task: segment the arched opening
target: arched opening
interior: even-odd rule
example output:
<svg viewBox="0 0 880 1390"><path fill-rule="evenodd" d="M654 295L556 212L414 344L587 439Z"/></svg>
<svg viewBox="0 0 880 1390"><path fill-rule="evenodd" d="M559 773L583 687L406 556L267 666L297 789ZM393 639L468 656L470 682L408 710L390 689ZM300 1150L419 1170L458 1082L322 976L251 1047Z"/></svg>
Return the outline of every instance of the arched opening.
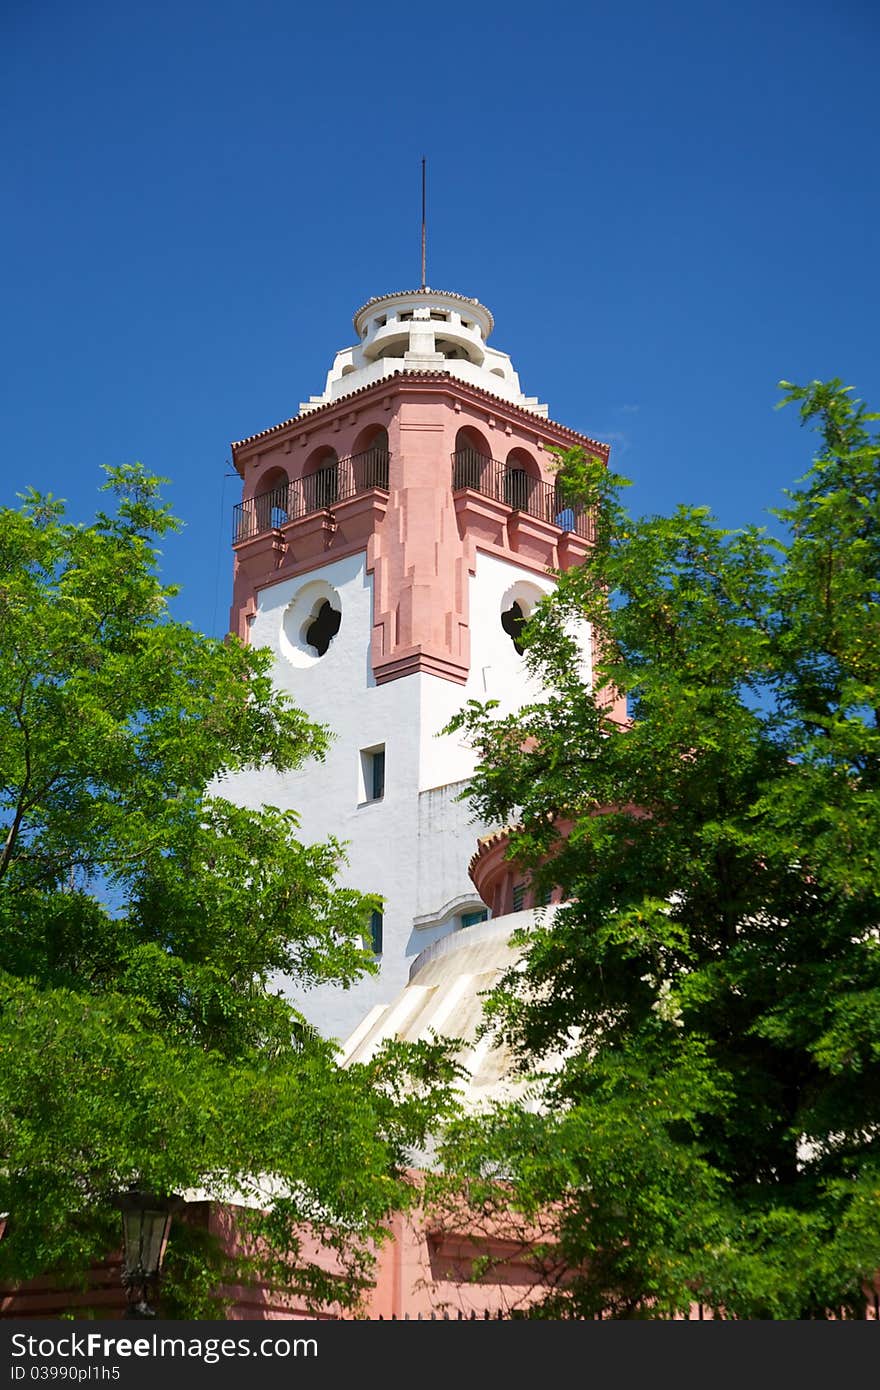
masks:
<svg viewBox="0 0 880 1390"><path fill-rule="evenodd" d="M534 511L533 500L537 497L540 474L536 461L522 448L514 448L507 456L504 478L504 501L514 509L530 513Z"/></svg>
<svg viewBox="0 0 880 1390"><path fill-rule="evenodd" d="M501 601L500 623L503 630L510 638L513 646L518 655L522 655L524 651L524 644L522 640L523 629L543 595L543 591L538 586L520 579L508 589Z"/></svg>
<svg viewBox="0 0 880 1390"><path fill-rule="evenodd" d="M435 350L448 359L454 359L467 360L479 366L481 360L481 355L478 349L473 346L438 337L435 341Z"/></svg>
<svg viewBox="0 0 880 1390"><path fill-rule="evenodd" d="M409 332L407 328L398 332L390 331L382 336L379 344L374 351L369 345L364 350L369 360L380 360L388 358L402 359L409 346Z"/></svg>
<svg viewBox="0 0 880 1390"><path fill-rule="evenodd" d="M302 492L303 514L307 514L333 506L339 497L339 460L336 452L331 446L323 446L314 452L307 461L301 482Z"/></svg>
<svg viewBox="0 0 880 1390"><path fill-rule="evenodd" d="M388 433L384 426L375 422L366 425L356 436L352 450L354 456L372 449L388 450Z"/></svg>
<svg viewBox="0 0 880 1390"><path fill-rule="evenodd" d="M453 489L468 488L484 493L490 490L489 484L492 465L491 450L484 436L477 430L469 425L456 431L453 476Z"/></svg>
<svg viewBox="0 0 880 1390"><path fill-rule="evenodd" d="M350 461L354 491L361 492L375 487L388 489L389 447L388 433L384 426L374 423L365 427L356 438Z"/></svg>
<svg viewBox="0 0 880 1390"><path fill-rule="evenodd" d="M282 526L289 518L289 481L287 472L282 468L277 466L268 469L259 479L256 493L253 499L254 527L256 533Z"/></svg>
<svg viewBox="0 0 880 1390"><path fill-rule="evenodd" d="M555 525L564 531L587 534L582 528L585 521L585 516L583 506L577 499L572 497L563 480L557 479L553 491L553 520Z"/></svg>
<svg viewBox="0 0 880 1390"><path fill-rule="evenodd" d="M261 495L276 490L281 487L287 486L289 479L287 471L281 466L273 466L265 471L258 480L256 490Z"/></svg>

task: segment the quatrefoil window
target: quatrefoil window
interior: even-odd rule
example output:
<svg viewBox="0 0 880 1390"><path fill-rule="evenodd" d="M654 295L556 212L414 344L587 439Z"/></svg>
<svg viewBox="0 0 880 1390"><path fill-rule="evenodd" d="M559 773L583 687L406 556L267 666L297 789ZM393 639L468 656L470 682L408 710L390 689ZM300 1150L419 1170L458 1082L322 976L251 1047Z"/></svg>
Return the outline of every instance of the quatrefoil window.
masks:
<svg viewBox="0 0 880 1390"><path fill-rule="evenodd" d="M501 614L501 625L503 629L510 637L516 651L519 655L523 655L524 647L521 640L522 630L526 621L525 616L519 603L514 601L509 609Z"/></svg>
<svg viewBox="0 0 880 1390"><path fill-rule="evenodd" d="M342 622L343 602L337 590L324 579L307 580L293 596L283 612L278 639L281 655L294 667L305 669L312 667L324 657L340 630Z"/></svg>
<svg viewBox="0 0 880 1390"><path fill-rule="evenodd" d="M314 648L318 656L325 655L332 640L338 632L341 624L341 613L333 608L328 600L324 599L317 606L304 630L304 638L307 646Z"/></svg>

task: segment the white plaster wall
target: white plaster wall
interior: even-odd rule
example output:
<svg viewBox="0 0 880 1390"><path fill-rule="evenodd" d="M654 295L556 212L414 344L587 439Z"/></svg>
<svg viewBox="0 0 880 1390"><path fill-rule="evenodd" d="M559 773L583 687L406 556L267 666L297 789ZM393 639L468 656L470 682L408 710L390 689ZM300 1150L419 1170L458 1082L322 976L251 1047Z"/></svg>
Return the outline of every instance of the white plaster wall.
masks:
<svg viewBox="0 0 880 1390"><path fill-rule="evenodd" d="M300 404L300 411L306 411L328 401L337 400L403 370L441 370L490 392L498 397L547 416L547 405L538 405L537 398L524 396L508 355L494 350L487 350L485 365L477 365L464 358L448 358L433 354L422 357L387 357L366 363L346 372L343 368L353 365L356 350L346 349L338 355L328 375L323 394ZM498 368L504 375L496 375L492 367Z"/></svg>
<svg viewBox="0 0 880 1390"><path fill-rule="evenodd" d="M477 819L467 801L459 799L466 786L464 780L422 791L418 803L418 835L412 951L407 953L410 960L434 941L458 927L462 914L485 907L467 873L467 866L475 851L477 839L491 828L487 824Z"/></svg>
<svg viewBox="0 0 880 1390"><path fill-rule="evenodd" d="M541 685L528 676L523 658L517 653L509 636L500 625L505 598L512 592L519 594L525 589L545 595L553 589L552 579L525 569L499 557L477 551L476 572L470 579L470 605L471 667L467 684L463 687L441 680L433 680L424 687L421 717L425 733L421 745L420 787L424 789L467 778L473 766L473 755L459 739L439 732L468 699L499 701L499 715L507 714L529 701L540 699Z"/></svg>
<svg viewBox="0 0 880 1390"><path fill-rule="evenodd" d="M348 863L339 875L341 883L381 895L388 901L384 916L384 948L380 977L370 977L349 991L324 987L302 994L288 981L284 987L310 1020L331 1036L345 1037L369 1008L397 993L406 977L406 947L414 914L414 874L418 835L416 808L419 753L419 694L412 679L376 687L369 661L372 614L372 580L366 573L363 552L262 590L251 632L252 644L270 646L276 655L275 680L309 716L330 726L335 739L323 764L312 760L294 774L244 774L221 786L221 792L249 805L272 804L299 812L303 841L316 842L333 834L348 844ZM342 623L326 654L307 668L295 667L280 654L283 614L301 589L318 579L331 585L341 600ZM381 801L363 804L360 799L360 750L382 744L386 747L385 795Z"/></svg>
<svg viewBox="0 0 880 1390"><path fill-rule="evenodd" d="M494 324L490 313L475 301L465 303L440 291L427 290L386 297L358 313L355 320L356 331L362 334L360 341L337 352L326 378L323 392L300 404L300 413L307 413L325 402L334 401L403 370L442 370L546 418L549 408L533 396L525 395L509 355L485 344ZM448 357L436 346L445 341L468 353L468 358ZM447 313L446 322L430 318L432 309ZM383 350L394 356L376 357ZM402 320L403 312L411 317Z"/></svg>
<svg viewBox="0 0 880 1390"><path fill-rule="evenodd" d="M412 960L430 944L456 928L461 913L481 905L466 870L479 836L491 828L474 820L469 805L456 799L473 767L473 754L459 738L439 732L467 698L498 698L504 713L541 694L500 623L502 605L525 584L533 592L549 593L553 582L497 557L479 553L470 595L472 669L465 687L423 673L376 686L371 669L372 584L363 552L261 590L251 633L252 644L270 646L276 655L275 680L310 717L329 725L335 737L324 764L313 761L291 774L249 773L224 781L217 790L246 805L270 804L299 812L303 841L325 840L331 834L348 843L348 863L339 874L341 883L384 896L384 948L378 976L368 977L347 991L323 986L304 994L289 980L281 984L310 1020L332 1037L347 1038L370 1010L390 1002L404 989ZM309 665L295 665L283 655L283 616L302 590L321 581L338 594L343 621L325 656ZM381 802L360 802L360 750L384 744L386 749L385 794Z"/></svg>

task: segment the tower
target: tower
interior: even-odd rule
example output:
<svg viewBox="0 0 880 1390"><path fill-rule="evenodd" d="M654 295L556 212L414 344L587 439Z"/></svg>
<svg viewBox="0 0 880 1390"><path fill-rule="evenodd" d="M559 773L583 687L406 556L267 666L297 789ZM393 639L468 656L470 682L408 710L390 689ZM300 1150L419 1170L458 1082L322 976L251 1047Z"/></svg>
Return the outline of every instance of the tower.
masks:
<svg viewBox="0 0 880 1390"><path fill-rule="evenodd" d="M467 870L477 838L493 828L475 823L459 796L474 759L463 742L441 731L466 699L498 699L503 712L541 695L526 671L517 640L520 625L553 583L552 572L582 561L590 543L589 516L563 498L555 481L553 449L580 445L606 460L609 447L550 420L546 406L524 395L509 356L488 345L493 315L477 300L424 288L370 299L353 317L357 343L337 353L322 392L301 405L298 415L231 446L244 494L235 511L232 631L275 652L275 680L310 717L329 725L336 737L327 759L285 776L250 773L236 779L236 800L296 808L308 841L334 834L349 845L345 882L384 897L384 911L373 924L373 944L381 970L347 991L323 987L296 1001L323 1032L341 1039L404 988L413 960L441 937L527 904L511 868L494 874L491 902L482 900ZM589 678L590 633L584 633L581 655Z"/></svg>

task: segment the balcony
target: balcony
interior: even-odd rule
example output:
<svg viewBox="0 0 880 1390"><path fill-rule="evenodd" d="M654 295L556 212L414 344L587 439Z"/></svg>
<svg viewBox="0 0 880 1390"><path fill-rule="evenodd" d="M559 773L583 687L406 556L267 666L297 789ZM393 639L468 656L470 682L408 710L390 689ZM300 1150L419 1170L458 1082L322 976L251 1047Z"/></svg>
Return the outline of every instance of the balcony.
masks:
<svg viewBox="0 0 880 1390"><path fill-rule="evenodd" d="M566 497L564 490L559 484L549 484L535 478L523 470L482 455L473 450L464 450L452 454L452 492L469 490L503 504L511 509L549 524L566 533L572 533L590 543L594 538L592 515L584 506Z"/></svg>
<svg viewBox="0 0 880 1390"><path fill-rule="evenodd" d="M307 476L256 496L236 505L233 511L233 544L249 540L259 535L310 515L330 509L340 502L377 489L388 491L389 452L373 449L340 460Z"/></svg>

